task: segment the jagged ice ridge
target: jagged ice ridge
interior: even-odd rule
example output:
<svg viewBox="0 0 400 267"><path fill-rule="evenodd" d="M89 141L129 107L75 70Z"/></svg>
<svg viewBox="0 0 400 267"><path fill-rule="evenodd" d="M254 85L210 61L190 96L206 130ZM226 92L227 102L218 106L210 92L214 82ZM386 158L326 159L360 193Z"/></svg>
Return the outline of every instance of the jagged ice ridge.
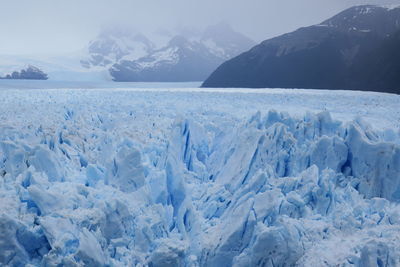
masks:
<svg viewBox="0 0 400 267"><path fill-rule="evenodd" d="M0 168L0 264L7 266L135 266L334 266L396 266L400 264L400 251L397 237L400 232L400 136L397 128L376 129L365 120L354 118L344 121L334 119L328 111L307 112L305 107L299 115L275 111L261 101L254 103L254 108L267 107L259 113L244 109L210 108L226 97L236 97L239 105L260 98L274 98L284 100L288 93L272 95L211 92L72 91L9 92L2 110L12 107L12 98L19 95L21 102L5 115L12 116L1 125ZM191 102L173 107L160 102L168 98ZM54 117L39 115L46 110L53 111ZM380 94L359 93L360 97L373 97ZM348 100L357 93L344 95ZM195 103L191 110L182 109ZM109 95L116 97L110 101Z"/></svg>

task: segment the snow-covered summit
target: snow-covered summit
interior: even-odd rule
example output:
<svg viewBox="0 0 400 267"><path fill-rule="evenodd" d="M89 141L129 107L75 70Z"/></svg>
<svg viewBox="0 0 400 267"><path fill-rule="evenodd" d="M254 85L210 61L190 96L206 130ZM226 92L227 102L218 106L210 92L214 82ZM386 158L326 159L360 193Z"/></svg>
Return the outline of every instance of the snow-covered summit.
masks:
<svg viewBox="0 0 400 267"><path fill-rule="evenodd" d="M123 60L119 63L113 65L110 69L110 73L115 81L137 81L158 82L201 81L210 73L215 66L219 64L222 60L200 43L191 41L183 36L175 36L170 40L166 46L155 51L149 55L133 61Z"/></svg>
<svg viewBox="0 0 400 267"><path fill-rule="evenodd" d="M363 5L350 8L323 22L316 26L326 26L333 27L340 30L347 31L372 32L381 36L385 36L394 32L400 29L400 24L392 23L392 21L400 20L400 8L399 6L391 8L373 5Z"/></svg>
<svg viewBox="0 0 400 267"><path fill-rule="evenodd" d="M110 29L104 31L99 34L98 37L90 42L87 49L89 55L87 59L82 59L81 63L85 68L96 67L108 67L123 59L130 60L134 60L147 55L153 51L156 46L142 34L129 31L130 30L116 28L112 30Z"/></svg>
<svg viewBox="0 0 400 267"><path fill-rule="evenodd" d="M116 81L199 81L203 80L221 63L249 49L255 43L241 34L236 32L228 25L224 23L220 23L206 28L203 32L183 30L182 33L175 36L163 47L154 51L147 55L135 60L121 60L112 66L110 73Z"/></svg>

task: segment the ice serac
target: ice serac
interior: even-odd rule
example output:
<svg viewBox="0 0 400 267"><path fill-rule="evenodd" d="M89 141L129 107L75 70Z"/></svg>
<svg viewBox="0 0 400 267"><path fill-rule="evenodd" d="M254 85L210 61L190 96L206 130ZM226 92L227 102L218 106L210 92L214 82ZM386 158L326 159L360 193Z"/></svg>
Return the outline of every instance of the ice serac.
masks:
<svg viewBox="0 0 400 267"><path fill-rule="evenodd" d="M345 123L332 118L329 112L309 113L300 118L272 110L265 113L259 112L247 120L234 122L230 125L198 121L195 116L175 120L161 141L150 138L144 143L129 137L119 138L125 128L107 116L93 115L88 125L81 123L80 113L68 108L59 128L26 128L22 135L8 130L1 136L0 165L0 266L21 266L29 264L36 266L238 266L400 266L400 248L397 238L400 232L400 149L398 133L376 130L360 119Z"/></svg>
<svg viewBox="0 0 400 267"><path fill-rule="evenodd" d="M126 192L131 192L136 190L144 185L144 172L143 167L141 164L141 157L140 152L136 149L128 146L124 146L119 149L115 158L112 163L111 173L109 183L118 186L121 191Z"/></svg>
<svg viewBox="0 0 400 267"><path fill-rule="evenodd" d="M368 136L368 132L360 131L358 124L352 124L349 130L349 135L347 140L350 149L349 153L352 176L360 178L359 191L369 197L382 197L391 200L400 201L400 183L399 179L400 175L400 147L389 143L375 143L372 138Z"/></svg>

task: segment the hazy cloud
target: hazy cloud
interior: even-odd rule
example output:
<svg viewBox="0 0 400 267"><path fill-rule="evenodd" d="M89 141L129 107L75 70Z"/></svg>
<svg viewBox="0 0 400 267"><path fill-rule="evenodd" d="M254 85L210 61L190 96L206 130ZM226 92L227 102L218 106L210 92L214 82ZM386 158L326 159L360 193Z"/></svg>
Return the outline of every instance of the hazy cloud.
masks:
<svg viewBox="0 0 400 267"><path fill-rule="evenodd" d="M79 50L103 28L108 25L127 25L144 33L157 30L158 28L171 29L190 27L202 28L208 25L223 21L230 23L235 29L258 41L301 27L317 23L352 5L369 3L376 4L400 4L400 0L393 1L377 0L364 1L346 0L201 0L85 0L2 0L0 11L0 54L41 53L61 53Z"/></svg>

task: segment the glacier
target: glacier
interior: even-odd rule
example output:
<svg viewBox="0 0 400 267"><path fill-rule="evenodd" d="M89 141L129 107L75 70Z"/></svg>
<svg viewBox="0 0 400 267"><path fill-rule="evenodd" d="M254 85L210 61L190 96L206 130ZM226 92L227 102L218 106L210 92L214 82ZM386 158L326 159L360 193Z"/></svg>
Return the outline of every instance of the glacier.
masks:
<svg viewBox="0 0 400 267"><path fill-rule="evenodd" d="M400 266L400 121L399 96L364 92L291 90L137 89L61 90L2 90L0 94L3 100L0 109L0 266L279 266Z"/></svg>

